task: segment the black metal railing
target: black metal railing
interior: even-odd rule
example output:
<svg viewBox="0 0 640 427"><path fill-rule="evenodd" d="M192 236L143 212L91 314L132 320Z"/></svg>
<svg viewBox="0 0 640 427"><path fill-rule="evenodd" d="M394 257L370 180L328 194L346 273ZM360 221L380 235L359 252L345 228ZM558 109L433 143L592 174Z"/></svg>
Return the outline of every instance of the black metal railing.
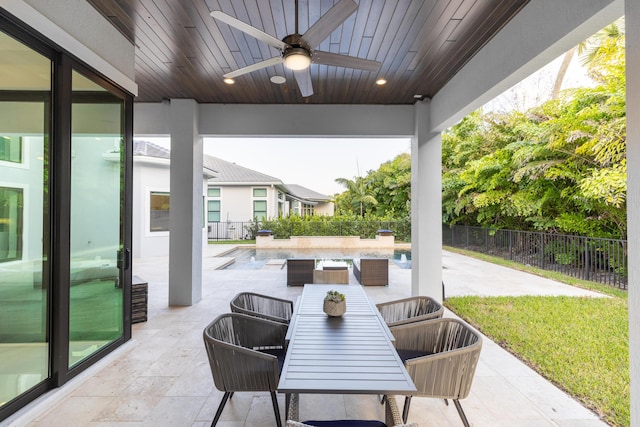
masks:
<svg viewBox="0 0 640 427"><path fill-rule="evenodd" d="M494 230L478 227L456 225L456 226L443 225L443 245L451 246L484 253L543 269L557 272L581 279L600 283L623 289L628 289L627 240L608 239L549 233L508 230Z"/></svg>
<svg viewBox="0 0 640 427"><path fill-rule="evenodd" d="M207 225L207 230L208 240L238 240L255 239L255 232L251 230L256 227L254 222L209 222Z"/></svg>

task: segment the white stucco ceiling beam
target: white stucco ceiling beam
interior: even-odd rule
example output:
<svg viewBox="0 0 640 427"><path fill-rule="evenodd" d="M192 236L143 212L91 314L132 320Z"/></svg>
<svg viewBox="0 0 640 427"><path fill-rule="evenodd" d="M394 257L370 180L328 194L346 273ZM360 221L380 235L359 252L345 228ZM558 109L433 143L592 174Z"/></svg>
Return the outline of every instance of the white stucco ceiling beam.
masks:
<svg viewBox="0 0 640 427"><path fill-rule="evenodd" d="M443 89L434 96L431 103L431 130L441 132L528 76L563 54L568 50L624 14L624 0L533 0L517 15L452 78Z"/></svg>

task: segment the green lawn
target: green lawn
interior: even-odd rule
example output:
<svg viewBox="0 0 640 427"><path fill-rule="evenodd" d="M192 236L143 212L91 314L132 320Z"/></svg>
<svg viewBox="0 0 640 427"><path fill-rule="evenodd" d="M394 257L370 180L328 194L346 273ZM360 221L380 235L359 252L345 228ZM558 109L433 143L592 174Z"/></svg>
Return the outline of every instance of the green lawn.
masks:
<svg viewBox="0 0 640 427"><path fill-rule="evenodd" d="M628 306L626 294L615 291L612 298L560 297L527 296L523 297L452 297L445 301L446 306L500 345L516 355L545 377L598 413L610 424L616 426L630 426L629 356L628 337Z"/></svg>

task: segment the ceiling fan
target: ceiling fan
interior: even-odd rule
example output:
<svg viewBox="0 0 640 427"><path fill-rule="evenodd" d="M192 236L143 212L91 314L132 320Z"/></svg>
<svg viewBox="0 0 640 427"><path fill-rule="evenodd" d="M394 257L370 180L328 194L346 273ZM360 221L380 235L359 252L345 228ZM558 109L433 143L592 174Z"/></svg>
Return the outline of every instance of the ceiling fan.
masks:
<svg viewBox="0 0 640 427"><path fill-rule="evenodd" d="M357 10L358 6L353 0L341 0L325 14L301 36L298 31L298 1L295 0L295 33L286 36L280 40L221 11L211 11L210 16L280 50L281 54L277 56L236 70L223 75L224 78L232 78L271 66L282 64L293 71L294 75L302 96L307 97L313 95L313 90L310 71L309 67L311 63L359 69L370 71L377 71L380 66L380 62L351 56L316 50L315 48L349 17Z"/></svg>

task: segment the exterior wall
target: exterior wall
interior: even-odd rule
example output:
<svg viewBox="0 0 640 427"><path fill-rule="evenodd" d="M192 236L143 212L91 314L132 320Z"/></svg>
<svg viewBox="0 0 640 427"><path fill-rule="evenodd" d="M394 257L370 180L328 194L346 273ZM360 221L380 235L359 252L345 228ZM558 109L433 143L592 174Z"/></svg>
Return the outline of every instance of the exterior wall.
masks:
<svg viewBox="0 0 640 427"><path fill-rule="evenodd" d="M314 210L316 215L320 215L333 216L334 214L334 204L333 202L330 202L326 203L320 203L316 206Z"/></svg>
<svg viewBox="0 0 640 427"><path fill-rule="evenodd" d="M256 236L256 248L259 249L353 249L390 249L392 254L395 243L394 236L377 236L373 239L362 239L357 236L293 236L288 239L274 239L273 236Z"/></svg>
<svg viewBox="0 0 640 427"><path fill-rule="evenodd" d="M134 156L133 223L133 258L142 258L169 255L169 232L150 232L150 193L154 191L169 192L170 173L168 160L150 160L140 156Z"/></svg>
<svg viewBox="0 0 640 427"><path fill-rule="evenodd" d="M120 218L120 205L109 202L119 199L120 187L120 167L119 154L116 162L112 162L108 158L96 156L96 145L101 146L100 152L107 153L114 148L114 142L119 143L120 138L104 135L99 138L91 136L73 136L74 154L72 158L72 167L75 176L87 178L73 180L71 184L71 194L91 195L89 197L71 198L71 206L73 230L71 234L71 253L84 259L95 259L99 257L116 260L120 235L113 235L112 230L119 230ZM97 222L95 218L109 218L111 223ZM104 184L100 191L92 191L98 182ZM104 193L111 190L111 194Z"/></svg>
<svg viewBox="0 0 640 427"><path fill-rule="evenodd" d="M208 198L207 200L221 200L220 222L248 222L253 220L253 200L267 200L267 218L273 218L278 216L278 208L277 189L269 185L258 185L242 186L220 185L209 183L208 188L221 188L220 198ZM263 188L267 189L267 197L253 197L253 188Z"/></svg>
<svg viewBox="0 0 640 427"><path fill-rule="evenodd" d="M629 281L628 292L629 324L630 377L631 427L640 427L640 253L640 101L640 5L637 1L627 1L625 15L626 23L627 95L627 193L628 251Z"/></svg>
<svg viewBox="0 0 640 427"><path fill-rule="evenodd" d="M42 259L42 237L43 233L41 216L43 208L43 161L41 157L43 150L43 137L23 137L23 162L19 164L10 162L1 162L0 173L0 187L22 188L24 201L23 212L31 217L24 217L22 235L22 259L0 264L4 269L15 263L20 263ZM0 235L0 251L7 251L9 242L3 231ZM1 129L12 129L8 126L2 126Z"/></svg>

